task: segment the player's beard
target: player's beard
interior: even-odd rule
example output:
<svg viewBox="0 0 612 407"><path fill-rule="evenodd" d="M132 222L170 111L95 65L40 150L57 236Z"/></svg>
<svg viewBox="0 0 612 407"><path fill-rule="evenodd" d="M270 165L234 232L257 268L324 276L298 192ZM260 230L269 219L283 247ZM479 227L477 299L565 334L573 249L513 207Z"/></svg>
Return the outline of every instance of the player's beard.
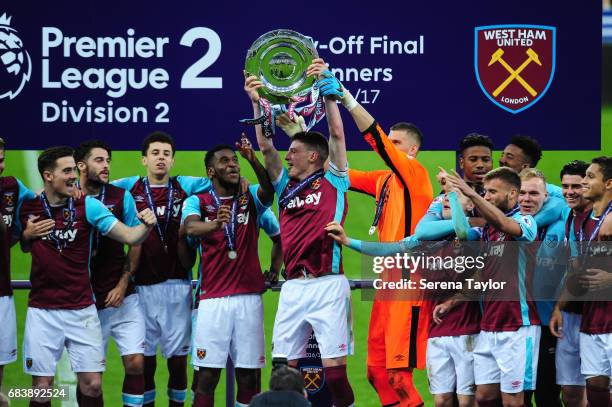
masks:
<svg viewBox="0 0 612 407"><path fill-rule="evenodd" d="M88 171L87 176L88 182L92 187L96 188L100 188L106 184L100 179L99 175Z"/></svg>
<svg viewBox="0 0 612 407"><path fill-rule="evenodd" d="M236 182L235 183L227 180L225 180L220 177L218 179L219 185L228 191L231 191L235 195L238 191L240 183L240 181Z"/></svg>

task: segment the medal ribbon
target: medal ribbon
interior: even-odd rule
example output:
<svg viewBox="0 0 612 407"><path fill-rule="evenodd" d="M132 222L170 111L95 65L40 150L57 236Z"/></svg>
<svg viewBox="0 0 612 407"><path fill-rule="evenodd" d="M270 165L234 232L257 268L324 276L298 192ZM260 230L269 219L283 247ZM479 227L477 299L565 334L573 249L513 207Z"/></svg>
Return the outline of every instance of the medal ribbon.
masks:
<svg viewBox="0 0 612 407"><path fill-rule="evenodd" d="M596 237L603 222L606 217L612 210L612 201L610 201L604 213L600 217L593 231L589 237L585 251L587 254L591 243ZM584 237L584 228L590 216L589 214L583 221L579 231L579 239L581 242L585 240ZM582 246L581 248L581 255L582 253Z"/></svg>
<svg viewBox="0 0 612 407"><path fill-rule="evenodd" d="M378 202L376 204L376 209L374 218L371 226L369 232L370 235L373 235L376 229L380 219L385 202L386 195L389 181L391 177L389 174L385 180L382 187Z"/></svg>
<svg viewBox="0 0 612 407"><path fill-rule="evenodd" d="M100 232L98 231L97 230L94 236L94 245L93 243L94 251L94 255L97 254L98 249L100 244L101 237L100 236ZM105 202L106 186L102 184L102 188L98 198L102 204L103 205L105 205Z"/></svg>
<svg viewBox="0 0 612 407"><path fill-rule="evenodd" d="M286 188L282 195L279 199L279 204L280 208L286 207L292 198L293 198L300 192L310 183L317 179L322 177L324 175L324 171L321 169L312 174L292 188Z"/></svg>
<svg viewBox="0 0 612 407"><path fill-rule="evenodd" d="M61 252L67 245L67 239L63 238L54 233L58 230L54 224L52 231L49 235L49 237L56 245L58 251ZM68 209L70 216L64 230L67 230L71 228L74 222L74 211L75 213L74 205L74 201L72 197L69 197L67 203L68 201ZM40 196L45 212L49 219L55 220L52 213L51 207L45 192L42 192Z"/></svg>
<svg viewBox="0 0 612 407"><path fill-rule="evenodd" d="M153 212L157 219L156 228L158 234L165 251L167 252L168 248L166 241L166 236L167 230L170 220L172 216L174 196L173 191L174 191L174 187L172 182L172 178L169 178L167 189L167 205L164 213L165 215L165 220L163 229L163 233L160 224L153 202L151 190L148 179L147 177L143 177L143 182L148 206Z"/></svg>
<svg viewBox="0 0 612 407"><path fill-rule="evenodd" d="M237 212L239 197L237 196L232 199L231 211L230 218L230 224L224 226L224 233L230 252L235 251L236 225L237 227ZM213 187L210 192L211 197L212 196L217 211L221 205L221 201Z"/></svg>

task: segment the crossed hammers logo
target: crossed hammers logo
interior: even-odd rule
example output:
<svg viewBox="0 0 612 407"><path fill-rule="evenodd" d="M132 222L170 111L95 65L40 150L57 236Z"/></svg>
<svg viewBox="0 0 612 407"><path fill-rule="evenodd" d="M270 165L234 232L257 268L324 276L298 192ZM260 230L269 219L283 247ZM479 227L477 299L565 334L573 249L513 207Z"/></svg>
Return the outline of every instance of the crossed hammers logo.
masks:
<svg viewBox="0 0 612 407"><path fill-rule="evenodd" d="M537 91L523 79L520 75L525 68L532 62L535 62L537 65L542 66L542 64L537 53L530 48L526 50L527 58L515 71L502 57L504 53L503 49L499 48L492 54L488 66L492 65L496 62L500 63L510 74L493 92L492 95L496 97L512 82L516 80L529 92L532 97L537 96Z"/></svg>
<svg viewBox="0 0 612 407"><path fill-rule="evenodd" d="M305 383L305 388L309 390L313 389L318 389L319 387L317 383L321 378L319 374L318 373L313 377L315 378L311 378L309 373L308 373L304 375L304 380L309 382Z"/></svg>

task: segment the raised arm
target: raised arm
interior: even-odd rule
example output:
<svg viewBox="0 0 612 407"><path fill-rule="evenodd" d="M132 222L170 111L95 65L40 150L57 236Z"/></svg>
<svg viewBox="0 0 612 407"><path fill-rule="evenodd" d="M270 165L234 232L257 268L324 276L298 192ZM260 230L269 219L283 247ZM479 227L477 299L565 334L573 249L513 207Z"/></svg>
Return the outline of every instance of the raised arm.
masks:
<svg viewBox="0 0 612 407"><path fill-rule="evenodd" d="M255 127L258 146L264 157L264 161L265 167L270 178L270 180L277 180L282 171L282 162L279 154L275 147L271 138L267 138L263 135L262 126L258 124ZM259 96L257 89L263 87L263 83L254 76L248 76L245 81L244 89L248 96L252 105L254 117L258 117L262 114L259 102Z"/></svg>
<svg viewBox="0 0 612 407"><path fill-rule="evenodd" d="M257 192L258 199L266 205L270 205L274 198L274 188L271 183L270 178L266 170L259 160L258 160L250 142L243 132L241 139L241 143L235 143L242 157L247 160L255 172L259 185Z"/></svg>
<svg viewBox="0 0 612 407"><path fill-rule="evenodd" d="M328 124L329 136L329 160L341 171L345 171L348 167L344 130L341 116L336 101L342 97L342 86L340 83L328 69L323 59L318 58L313 60L312 64L307 68L307 75L316 76L318 79L317 84L321 93L325 100L326 116Z"/></svg>

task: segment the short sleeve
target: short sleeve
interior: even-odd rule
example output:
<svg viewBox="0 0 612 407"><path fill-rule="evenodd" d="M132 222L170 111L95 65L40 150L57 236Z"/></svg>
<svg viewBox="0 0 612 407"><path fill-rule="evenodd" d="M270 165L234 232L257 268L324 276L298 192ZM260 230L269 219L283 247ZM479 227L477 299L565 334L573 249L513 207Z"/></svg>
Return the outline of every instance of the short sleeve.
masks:
<svg viewBox="0 0 612 407"><path fill-rule="evenodd" d="M178 176L177 180L182 189L189 195L204 193L210 191L212 187L212 184L209 178L202 177L182 176Z"/></svg>
<svg viewBox="0 0 612 407"><path fill-rule="evenodd" d="M278 197L281 197L289 182L288 172L287 172L286 168L283 168L280 175L279 175L277 179L272 182L272 184Z"/></svg>
<svg viewBox="0 0 612 407"><path fill-rule="evenodd" d="M123 189L129 192L140 178L139 176L131 176L133 177L128 177L119 179L111 182L111 184L115 186Z"/></svg>
<svg viewBox="0 0 612 407"><path fill-rule="evenodd" d="M25 186L19 179L16 179L18 186L18 201L17 206L19 207L24 200L32 199L36 198L36 194Z"/></svg>
<svg viewBox="0 0 612 407"><path fill-rule="evenodd" d="M562 192L562 188L558 186L553 184L547 183L546 186L547 191L548 195L554 197L562 199L564 199Z"/></svg>
<svg viewBox="0 0 612 407"><path fill-rule="evenodd" d="M188 197L183 204L182 212L181 223L183 223L187 217L194 215L200 217L201 217L200 201L197 195L193 195Z"/></svg>
<svg viewBox="0 0 612 407"><path fill-rule="evenodd" d="M249 191L255 203L258 215L260 215L263 213L270 207L271 203L268 205L263 204L259 199L257 195L257 191L258 191L260 187L259 184L254 184L249 186Z"/></svg>
<svg viewBox="0 0 612 407"><path fill-rule="evenodd" d="M437 216L441 219L442 218L443 204L444 195L443 193L439 195L430 203L427 213Z"/></svg>
<svg viewBox="0 0 612 407"><path fill-rule="evenodd" d="M90 196L85 196L85 209L87 222L100 232L103 235L109 234L110 230L120 221L97 199Z"/></svg>
<svg viewBox="0 0 612 407"><path fill-rule="evenodd" d="M325 178L338 190L342 192L348 191L350 186L350 180L348 174L348 167L343 170L338 169L331 161L329 164L329 170L325 174Z"/></svg>
<svg viewBox="0 0 612 407"><path fill-rule="evenodd" d="M514 214L511 218L518 223L520 227L522 232L521 236L515 238L520 241L534 241L537 235L537 225L534 218L530 215L522 215L519 213Z"/></svg>
<svg viewBox="0 0 612 407"><path fill-rule="evenodd" d="M133 197L127 190L124 194L123 204L124 210L123 223L130 227L138 226L141 223L137 216L137 210L135 202Z"/></svg>
<svg viewBox="0 0 612 407"><path fill-rule="evenodd" d="M280 228L279 223L277 219L272 210L268 208L260 215L259 220L259 227L264 230L265 233L270 237L274 237L280 234Z"/></svg>

